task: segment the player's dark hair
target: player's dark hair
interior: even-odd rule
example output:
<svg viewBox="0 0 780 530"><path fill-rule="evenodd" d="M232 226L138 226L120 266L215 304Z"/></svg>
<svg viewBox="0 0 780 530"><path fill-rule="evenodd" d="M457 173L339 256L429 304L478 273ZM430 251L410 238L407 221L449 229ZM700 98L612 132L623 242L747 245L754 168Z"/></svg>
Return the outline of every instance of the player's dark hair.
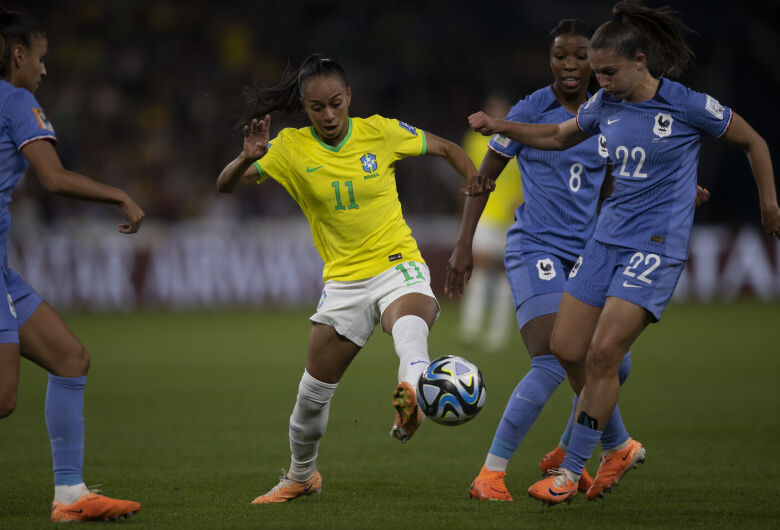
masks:
<svg viewBox="0 0 780 530"><path fill-rule="evenodd" d="M555 39L559 36L567 34L572 34L585 37L589 40L594 35L594 30L592 26L586 22L580 19L563 19L551 30L548 36L549 45L552 46Z"/></svg>
<svg viewBox="0 0 780 530"><path fill-rule="evenodd" d="M334 75L338 76L347 87L348 85L347 78L343 69L337 62L318 54L312 54L296 69L286 68L279 85L269 87L254 86L245 88L244 95L249 110L247 122L255 118L261 119L267 114L273 111L281 111L288 113L304 110L301 101L303 85L310 79L321 76Z"/></svg>
<svg viewBox="0 0 780 530"><path fill-rule="evenodd" d="M647 67L652 75L676 78L690 65L694 58L694 54L684 39L684 32L693 32L680 19L677 12L668 6L654 9L643 6L637 1L622 0L615 5L612 12L613 18L599 27L591 40L591 49L611 49L621 56L632 59L641 51L647 58Z"/></svg>
<svg viewBox="0 0 780 530"><path fill-rule="evenodd" d="M29 49L31 46L33 36L45 37L45 34L42 29L29 15L19 12L8 11L2 6L0 6L0 78L4 78L8 75L11 62L11 51L14 46L20 44Z"/></svg>

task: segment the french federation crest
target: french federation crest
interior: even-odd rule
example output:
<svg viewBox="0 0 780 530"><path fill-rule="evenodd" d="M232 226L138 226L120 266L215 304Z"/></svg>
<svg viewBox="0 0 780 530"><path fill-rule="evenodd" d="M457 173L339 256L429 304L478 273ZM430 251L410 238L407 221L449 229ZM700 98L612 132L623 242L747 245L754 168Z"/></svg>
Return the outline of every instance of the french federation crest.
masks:
<svg viewBox="0 0 780 530"><path fill-rule="evenodd" d="M657 136L662 138L671 135L672 129L672 124L674 120L670 114L658 113L655 118L653 130L653 133Z"/></svg>
<svg viewBox="0 0 780 530"><path fill-rule="evenodd" d="M537 261L537 267L540 279L548 281L556 277L556 272L552 260L548 258L544 258Z"/></svg>
<svg viewBox="0 0 780 530"><path fill-rule="evenodd" d="M602 133L598 137L598 152L601 157L609 159L609 154L607 146L607 142L606 138Z"/></svg>
<svg viewBox="0 0 780 530"><path fill-rule="evenodd" d="M376 159L376 155L369 153L365 153L360 159L363 169L367 173L372 173L377 170L378 164Z"/></svg>

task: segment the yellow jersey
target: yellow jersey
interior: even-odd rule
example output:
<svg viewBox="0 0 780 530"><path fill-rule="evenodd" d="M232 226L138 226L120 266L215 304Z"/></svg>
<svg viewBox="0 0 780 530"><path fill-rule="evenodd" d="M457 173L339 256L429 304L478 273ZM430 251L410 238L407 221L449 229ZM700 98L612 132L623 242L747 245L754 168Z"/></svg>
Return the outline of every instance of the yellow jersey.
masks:
<svg viewBox="0 0 780 530"><path fill-rule="evenodd" d="M496 181L496 188L490 195L480 220L507 228L513 223L515 210L523 201L523 197L520 172L516 160L512 159L508 163ZM463 148L478 169L488 149L488 145L491 138L474 131L469 131L464 139Z"/></svg>
<svg viewBox="0 0 780 530"><path fill-rule="evenodd" d="M427 149L425 132L403 122L375 115L368 118L349 118L347 135L336 147L330 146L319 139L314 127L284 129L270 142L267 153L254 163L259 175L258 183L269 177L281 184L300 207L310 224L314 243L324 262L323 280L349 281L366 279L380 274L398 262L411 260L424 263L410 229L403 218L395 180L395 161L406 157L424 155Z"/></svg>

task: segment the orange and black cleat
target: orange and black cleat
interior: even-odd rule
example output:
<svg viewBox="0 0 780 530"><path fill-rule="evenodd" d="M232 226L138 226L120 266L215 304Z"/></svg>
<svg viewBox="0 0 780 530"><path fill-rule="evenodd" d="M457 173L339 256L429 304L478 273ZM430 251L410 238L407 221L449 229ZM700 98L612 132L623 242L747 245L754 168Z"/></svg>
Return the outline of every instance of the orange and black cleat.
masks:
<svg viewBox="0 0 780 530"><path fill-rule="evenodd" d="M90 491L71 504L64 504L56 499L52 502L51 515L51 521L58 522L101 521L116 520L122 518L127 518L138 512L141 508L141 504L133 501L114 499Z"/></svg>
<svg viewBox="0 0 780 530"><path fill-rule="evenodd" d="M610 492L613 486L617 484L626 473L645 461L646 450L640 442L629 438L626 443L616 450L602 453L598 470L592 485L587 491L586 496L588 500L603 497L606 492Z"/></svg>
<svg viewBox="0 0 780 530"><path fill-rule="evenodd" d="M572 472L563 468L550 469L548 477L541 480L531 486L528 491L529 495L541 501L545 504L550 506L558 504L562 502L570 503L577 494L578 490L577 481L580 479Z"/></svg>
<svg viewBox="0 0 780 530"><path fill-rule="evenodd" d="M504 480L507 472L490 471L483 465L479 474L472 483L469 489L469 498L477 500L504 501L514 501L506 486Z"/></svg>
<svg viewBox="0 0 780 530"><path fill-rule="evenodd" d="M419 427L425 417L418 404L415 390L409 382L400 382L394 391L392 403L396 413L390 435L404 443L410 439Z"/></svg>
<svg viewBox="0 0 780 530"><path fill-rule="evenodd" d="M278 484L265 494L254 499L251 504L263 504L288 502L303 496L309 496L321 493L322 487L322 478L320 473L316 470L311 478L303 482L294 480L289 477L283 469L282 475Z"/></svg>
<svg viewBox="0 0 780 530"><path fill-rule="evenodd" d="M560 467L566 455L566 451L558 445L556 448L545 455L539 463L539 469L542 471L543 475L547 475L550 470L556 468ZM593 483L593 479L586 469L583 468L578 485L579 492L586 493Z"/></svg>

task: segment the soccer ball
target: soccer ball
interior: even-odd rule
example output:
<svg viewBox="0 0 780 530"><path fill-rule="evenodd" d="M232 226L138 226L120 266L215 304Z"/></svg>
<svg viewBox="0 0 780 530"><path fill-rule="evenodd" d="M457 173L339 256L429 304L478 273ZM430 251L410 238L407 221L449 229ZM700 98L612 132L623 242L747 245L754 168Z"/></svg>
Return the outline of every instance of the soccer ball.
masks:
<svg viewBox="0 0 780 530"><path fill-rule="evenodd" d="M484 405L486 397L486 387L482 375L477 366L462 357L447 355L433 360L418 381L417 390L418 403L425 415L432 420L438 423L451 426L461 424L475 417Z"/></svg>

